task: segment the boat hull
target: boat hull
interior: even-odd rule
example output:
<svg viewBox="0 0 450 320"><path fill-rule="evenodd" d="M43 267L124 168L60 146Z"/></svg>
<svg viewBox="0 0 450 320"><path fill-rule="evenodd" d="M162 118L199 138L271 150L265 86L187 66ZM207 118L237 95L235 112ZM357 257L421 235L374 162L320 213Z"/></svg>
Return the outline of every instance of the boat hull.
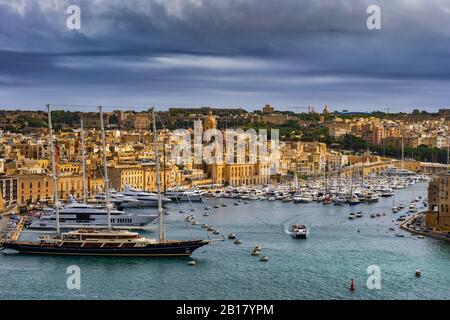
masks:
<svg viewBox="0 0 450 320"><path fill-rule="evenodd" d="M27 243L15 242L3 243L3 247L9 249L16 251L23 254L63 255L88 256L112 256L135 257L158 257L185 256L189 256L197 249L209 243L211 241L203 240L194 240L192 241L168 242L167 243L149 244L143 247L111 248L99 247L93 248L66 246L58 246L36 243Z"/></svg>
<svg viewBox="0 0 450 320"><path fill-rule="evenodd" d="M291 232L291 237L297 239L305 239L307 238L307 234L300 234L293 232Z"/></svg>

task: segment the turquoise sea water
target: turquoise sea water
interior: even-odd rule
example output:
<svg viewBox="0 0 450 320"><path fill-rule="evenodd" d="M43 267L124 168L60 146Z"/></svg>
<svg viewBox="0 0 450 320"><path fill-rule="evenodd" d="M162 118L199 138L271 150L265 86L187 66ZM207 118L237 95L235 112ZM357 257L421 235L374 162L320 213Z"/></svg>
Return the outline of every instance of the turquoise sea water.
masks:
<svg viewBox="0 0 450 320"><path fill-rule="evenodd" d="M252 201L235 207L232 199L206 199L212 204L221 201L228 203L228 207L215 209L215 220L225 234L233 232L244 242L239 246L229 240L199 249L192 257L198 262L194 267L186 265L188 258L114 258L30 256L14 254L0 254L0 299L11 299L450 299L450 243L428 238L420 239L403 231L390 232L389 227L399 228L395 220L398 215L391 212L393 198L381 198L378 203L351 207L324 206L316 203L301 204L261 201ZM190 234L176 206L172 206L167 220L168 238L188 238ZM425 196L427 184L423 182L407 189L396 191L395 204L402 202L407 204L418 195ZM68 290L66 284L66 267L77 264L81 270L81 290ZM381 290L371 290L366 287L367 269L371 265L378 265L381 269ZM285 232L293 222L307 224L312 232L307 240L293 239ZM263 247L262 254L270 256L270 262L260 262L258 257L250 256L251 249L258 244ZM347 215L352 211L363 211L365 217L349 221ZM200 215L198 219L201 223L214 224L214 219ZM357 291L352 293L348 290L351 278L355 279ZM370 212L384 212L386 216L370 218ZM194 231L198 236L206 236L197 225ZM416 269L422 270L422 278L416 278L414 274ZM395 232L405 233L405 238L394 237ZM146 237L156 236L155 232L145 232ZM199 212L204 213L204 205L198 204Z"/></svg>

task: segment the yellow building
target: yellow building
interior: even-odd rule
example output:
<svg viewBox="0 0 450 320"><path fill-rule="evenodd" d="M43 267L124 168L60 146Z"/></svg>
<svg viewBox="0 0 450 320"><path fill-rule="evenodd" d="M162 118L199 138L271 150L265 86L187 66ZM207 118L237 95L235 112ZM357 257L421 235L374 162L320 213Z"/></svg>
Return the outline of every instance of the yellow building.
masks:
<svg viewBox="0 0 450 320"><path fill-rule="evenodd" d="M53 197L53 179L51 175L47 174L32 174L28 175L16 175L18 187L18 197L17 201L20 206L28 206L39 202L52 201ZM82 185L82 176L76 175L62 175L58 177L58 196L60 200L64 201L68 199L71 195L81 199L83 190Z"/></svg>
<svg viewBox="0 0 450 320"><path fill-rule="evenodd" d="M426 222L427 226L428 226L441 231L450 231L450 214L449 210L450 204L450 173L446 173L437 176L429 183L428 194L428 198L429 210L426 215Z"/></svg>
<svg viewBox="0 0 450 320"><path fill-rule="evenodd" d="M215 118L213 117L212 112L209 112L209 113L205 120L204 121L203 128L205 131L211 129L217 129L217 122Z"/></svg>
<svg viewBox="0 0 450 320"><path fill-rule="evenodd" d="M139 164L137 165L117 165L109 167L108 171L110 179L110 186L116 190L123 191L127 185L136 189L148 191L157 191L156 164L147 164L143 165ZM172 188L180 184L181 182L181 175L176 166L166 165L165 176L164 175L163 165L161 165L160 178L162 190L165 184L167 189Z"/></svg>
<svg viewBox="0 0 450 320"><path fill-rule="evenodd" d="M3 196L2 192L0 190L0 212L2 212L5 208Z"/></svg>
<svg viewBox="0 0 450 320"><path fill-rule="evenodd" d="M208 165L208 170L214 184L237 186L244 185L256 185L267 184L270 182L269 165L268 163L241 163L243 164L237 163L230 164L227 163L215 164Z"/></svg>

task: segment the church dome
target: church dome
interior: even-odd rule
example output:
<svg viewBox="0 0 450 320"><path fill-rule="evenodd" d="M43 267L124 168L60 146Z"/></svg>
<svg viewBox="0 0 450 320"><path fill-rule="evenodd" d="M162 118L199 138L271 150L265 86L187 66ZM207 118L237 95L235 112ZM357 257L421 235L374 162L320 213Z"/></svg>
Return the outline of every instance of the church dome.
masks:
<svg viewBox="0 0 450 320"><path fill-rule="evenodd" d="M213 117L212 112L209 112L209 113L205 120L204 121L204 130L215 129L217 128L217 122L215 118Z"/></svg>

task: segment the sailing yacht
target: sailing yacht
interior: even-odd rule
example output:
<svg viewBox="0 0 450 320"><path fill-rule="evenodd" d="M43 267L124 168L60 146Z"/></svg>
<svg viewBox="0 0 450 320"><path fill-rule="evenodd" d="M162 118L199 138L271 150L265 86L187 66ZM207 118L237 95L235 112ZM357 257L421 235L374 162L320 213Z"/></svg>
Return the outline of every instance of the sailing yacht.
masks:
<svg viewBox="0 0 450 320"><path fill-rule="evenodd" d="M113 230L111 224L111 208L109 190L109 182L106 157L106 149L102 109L100 106L100 120L102 135L102 139L104 170L104 177L106 194L107 230L76 230L65 233L61 233L60 223L59 206L55 206L56 222L56 236L45 235L40 237L39 242L8 241L3 243L3 247L27 254L68 255L121 256L137 257L174 256L189 256L197 249L214 241L223 241L224 237L214 240L166 240L165 235L161 191L160 168L157 144L157 135L154 110L153 115L154 144L158 195L158 215L159 239L151 239L145 238L134 232ZM50 108L48 104L49 134L51 143L53 176L55 183L54 193L55 203L58 203L57 177L55 167L55 160Z"/></svg>

